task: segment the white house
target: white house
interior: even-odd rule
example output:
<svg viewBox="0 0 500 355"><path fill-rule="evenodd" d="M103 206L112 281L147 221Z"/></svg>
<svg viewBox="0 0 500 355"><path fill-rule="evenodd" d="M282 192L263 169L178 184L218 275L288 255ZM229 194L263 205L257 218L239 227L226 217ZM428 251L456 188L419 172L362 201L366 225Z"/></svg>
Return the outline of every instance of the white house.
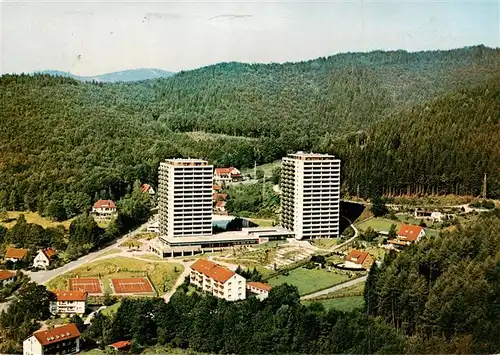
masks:
<svg viewBox="0 0 500 355"><path fill-rule="evenodd" d="M272 288L272 286L266 283L258 282L247 282L247 290L255 294L257 294L257 298L261 300L262 300L268 297L269 293Z"/></svg>
<svg viewBox="0 0 500 355"><path fill-rule="evenodd" d="M242 300L246 298L246 279L232 271L224 267L205 259L199 259L191 266L190 283L196 285L204 291L212 294L216 297L231 301Z"/></svg>
<svg viewBox="0 0 500 355"><path fill-rule="evenodd" d="M101 219L108 220L112 218L116 213L117 211L116 204L111 200L98 200L93 206L92 210L92 214L94 215L96 219Z"/></svg>
<svg viewBox="0 0 500 355"><path fill-rule="evenodd" d="M81 291L52 291L56 298L56 301L50 301L50 312L53 314L76 314L81 315L85 313L87 302L87 292Z"/></svg>
<svg viewBox="0 0 500 355"><path fill-rule="evenodd" d="M214 178L213 179L216 184L222 184L234 181L238 181L241 180L241 172L237 169L233 167L228 167L230 168L215 168L214 174Z"/></svg>
<svg viewBox="0 0 500 355"><path fill-rule="evenodd" d="M6 270L0 270L0 278L1 286L3 287L10 283L15 281L16 275L16 274L17 273Z"/></svg>
<svg viewBox="0 0 500 355"><path fill-rule="evenodd" d="M43 268L47 268L50 264L52 257L56 255L56 250L52 248L46 248L38 251L38 253L34 259L33 264L34 267Z"/></svg>
<svg viewBox="0 0 500 355"><path fill-rule="evenodd" d="M80 352L80 332L74 323L69 324L50 329L42 330L35 332L23 342L23 355L33 355L56 354L74 354Z"/></svg>
<svg viewBox="0 0 500 355"><path fill-rule="evenodd" d="M351 250L347 256L344 265L345 267L353 269L366 269L366 270L370 269L374 262L375 261L371 255L365 252L358 250Z"/></svg>
<svg viewBox="0 0 500 355"><path fill-rule="evenodd" d="M23 259L27 254L28 250L27 249L17 248L6 248L6 250L4 258L5 261L9 260L13 262L16 262Z"/></svg>

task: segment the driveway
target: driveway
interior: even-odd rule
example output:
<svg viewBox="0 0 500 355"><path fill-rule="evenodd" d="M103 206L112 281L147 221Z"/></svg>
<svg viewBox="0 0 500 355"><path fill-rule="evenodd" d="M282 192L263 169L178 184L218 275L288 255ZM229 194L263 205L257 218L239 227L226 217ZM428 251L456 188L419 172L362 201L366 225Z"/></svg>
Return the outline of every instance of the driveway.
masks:
<svg viewBox="0 0 500 355"><path fill-rule="evenodd" d="M103 254L115 248L129 238L141 232L142 227L148 223L146 223L131 232L116 240L113 244L109 246L94 252L88 254L59 268L51 270L45 270L34 272L25 272L31 279L33 281L39 284L44 284L57 276L77 268L90 262L98 258Z"/></svg>
<svg viewBox="0 0 500 355"><path fill-rule="evenodd" d="M353 280L334 286L330 287L330 288L307 295L301 297L302 300L305 300L314 298L325 295L332 292L340 290L347 287L355 285L362 282L366 281L367 276L363 276Z"/></svg>

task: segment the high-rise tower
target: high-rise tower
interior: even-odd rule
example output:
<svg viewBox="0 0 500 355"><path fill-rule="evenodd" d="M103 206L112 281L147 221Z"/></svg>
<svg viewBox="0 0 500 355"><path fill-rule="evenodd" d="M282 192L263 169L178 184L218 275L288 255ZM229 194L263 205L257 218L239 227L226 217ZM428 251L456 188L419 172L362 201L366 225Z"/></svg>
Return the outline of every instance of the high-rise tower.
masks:
<svg viewBox="0 0 500 355"><path fill-rule="evenodd" d="M294 232L297 239L302 239L323 237L330 238L339 236L340 200L340 160L331 155L298 152L282 158L281 171L281 223L284 228Z"/></svg>
<svg viewBox="0 0 500 355"><path fill-rule="evenodd" d="M168 159L160 163L159 172L159 207L160 239L171 240L177 237L198 236L212 235L212 195L213 165L208 165L207 161L196 159Z"/></svg>

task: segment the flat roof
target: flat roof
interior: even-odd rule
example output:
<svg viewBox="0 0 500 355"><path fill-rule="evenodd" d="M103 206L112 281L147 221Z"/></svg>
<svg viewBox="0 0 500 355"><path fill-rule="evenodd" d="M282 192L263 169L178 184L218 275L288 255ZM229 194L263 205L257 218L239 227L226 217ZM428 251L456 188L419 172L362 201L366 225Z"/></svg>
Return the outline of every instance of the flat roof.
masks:
<svg viewBox="0 0 500 355"><path fill-rule="evenodd" d="M328 160L339 159L332 155L325 153L317 153L298 151L298 152L286 155L289 158L301 160Z"/></svg>
<svg viewBox="0 0 500 355"><path fill-rule="evenodd" d="M259 237L274 236L279 236L284 235L293 236L296 234L293 232L281 227L254 227L250 228L243 228L242 231L247 233L248 234L253 234Z"/></svg>
<svg viewBox="0 0 500 355"><path fill-rule="evenodd" d="M224 232L218 234L202 236L198 236L176 237L170 238L163 236L160 238L171 245L182 244L198 244L196 245L210 244L225 243L235 241L233 242L250 241L257 241L259 236L251 235L243 231L230 231Z"/></svg>
<svg viewBox="0 0 500 355"><path fill-rule="evenodd" d="M208 161L200 159L192 158L172 158L170 159L166 159L160 164L164 164L178 166L208 166Z"/></svg>

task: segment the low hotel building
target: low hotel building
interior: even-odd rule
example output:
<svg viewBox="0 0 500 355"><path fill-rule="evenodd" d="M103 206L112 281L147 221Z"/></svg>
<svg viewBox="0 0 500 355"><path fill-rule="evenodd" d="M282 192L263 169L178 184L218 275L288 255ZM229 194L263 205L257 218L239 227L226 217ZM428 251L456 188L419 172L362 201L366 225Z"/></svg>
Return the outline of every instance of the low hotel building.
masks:
<svg viewBox="0 0 500 355"><path fill-rule="evenodd" d="M84 314L87 304L87 292L81 291L52 291L56 298L56 300L50 302L50 312L53 314L76 314L80 315Z"/></svg>
<svg viewBox="0 0 500 355"><path fill-rule="evenodd" d="M74 323L69 324L50 329L43 330L35 332L23 342L23 355L33 355L56 354L74 354L80 352L80 332Z"/></svg>
<svg viewBox="0 0 500 355"><path fill-rule="evenodd" d="M231 301L244 300L246 297L246 279L234 272L224 267L205 259L199 259L191 266L190 279L190 283L198 287L205 292L212 294L216 297Z"/></svg>

